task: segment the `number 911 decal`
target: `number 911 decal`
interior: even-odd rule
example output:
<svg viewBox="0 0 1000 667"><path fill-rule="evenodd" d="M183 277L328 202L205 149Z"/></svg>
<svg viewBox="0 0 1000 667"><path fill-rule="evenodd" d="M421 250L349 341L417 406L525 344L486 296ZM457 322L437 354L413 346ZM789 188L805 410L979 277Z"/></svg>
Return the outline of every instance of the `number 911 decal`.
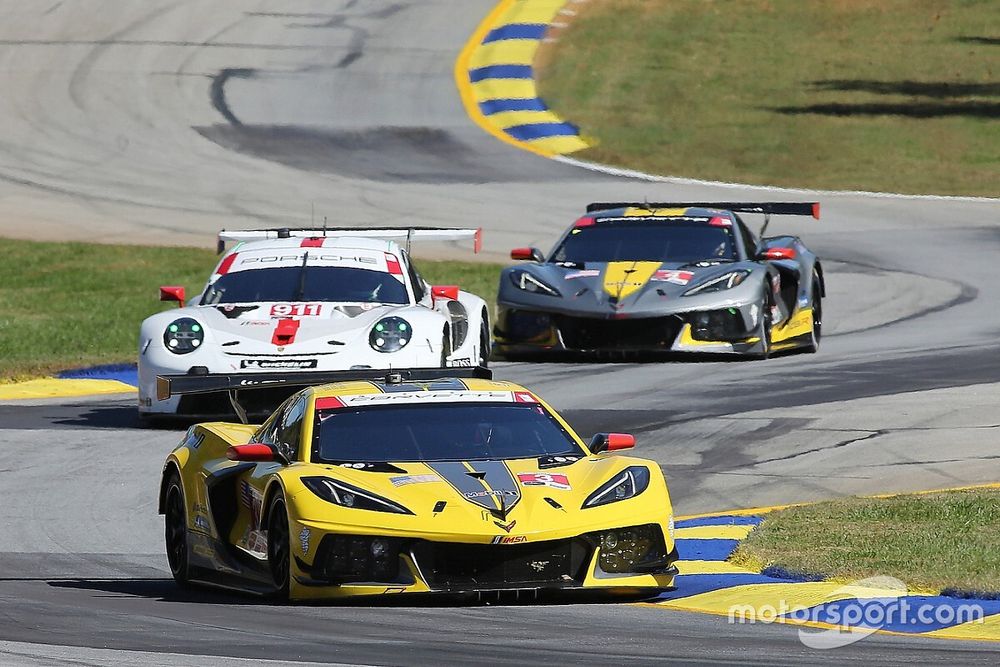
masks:
<svg viewBox="0 0 1000 667"><path fill-rule="evenodd" d="M320 316L322 312L322 303L282 303L271 306L270 316L274 317L289 317L293 316L304 317L311 317Z"/></svg>

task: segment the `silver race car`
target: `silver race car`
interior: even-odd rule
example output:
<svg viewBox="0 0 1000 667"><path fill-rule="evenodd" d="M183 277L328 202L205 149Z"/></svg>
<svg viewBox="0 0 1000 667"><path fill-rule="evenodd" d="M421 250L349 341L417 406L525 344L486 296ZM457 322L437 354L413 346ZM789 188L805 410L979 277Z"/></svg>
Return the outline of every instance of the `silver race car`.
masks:
<svg viewBox="0 0 1000 667"><path fill-rule="evenodd" d="M819 219L819 203L719 203L595 203L566 231L547 258L536 248L513 249L511 258L531 262L505 269L501 275L494 335L496 351L511 359L553 352L687 352L739 354L763 359L775 351L797 348L815 353L822 332L823 269L818 259L797 236L759 237L751 232L739 214L764 214L763 236L771 215L809 215Z"/></svg>

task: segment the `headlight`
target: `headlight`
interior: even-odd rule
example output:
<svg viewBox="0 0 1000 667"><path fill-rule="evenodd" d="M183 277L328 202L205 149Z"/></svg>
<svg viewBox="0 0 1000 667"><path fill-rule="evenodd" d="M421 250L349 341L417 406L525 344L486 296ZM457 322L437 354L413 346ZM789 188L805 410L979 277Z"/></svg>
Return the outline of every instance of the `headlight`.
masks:
<svg viewBox="0 0 1000 667"><path fill-rule="evenodd" d="M682 296L691 296L695 295L721 291L733 288L741 284L750 273L750 270L737 270L725 274L686 291Z"/></svg>
<svg viewBox="0 0 1000 667"><path fill-rule="evenodd" d="M648 468L641 466L630 466L614 477L591 494L584 502L582 508L594 507L635 497L640 494L648 487L650 476Z"/></svg>
<svg viewBox="0 0 1000 667"><path fill-rule="evenodd" d="M555 288L548 285L524 270L520 269L514 269L509 275L511 282L519 289L532 293L537 293L546 294L554 296L561 296L560 292Z"/></svg>
<svg viewBox="0 0 1000 667"><path fill-rule="evenodd" d="M410 324L405 320L399 317L387 317L377 322L370 332L369 341L371 347L377 351L386 353L395 352L406 346L412 337L412 329Z"/></svg>
<svg viewBox="0 0 1000 667"><path fill-rule="evenodd" d="M164 345L172 352L176 354L186 354L192 352L201 346L204 336L204 331L201 325L195 320L191 318L181 318L172 322L166 329L163 335Z"/></svg>
<svg viewBox="0 0 1000 667"><path fill-rule="evenodd" d="M413 513L402 505L359 488L327 477L304 477L300 479L308 489L325 501L348 508L413 515Z"/></svg>

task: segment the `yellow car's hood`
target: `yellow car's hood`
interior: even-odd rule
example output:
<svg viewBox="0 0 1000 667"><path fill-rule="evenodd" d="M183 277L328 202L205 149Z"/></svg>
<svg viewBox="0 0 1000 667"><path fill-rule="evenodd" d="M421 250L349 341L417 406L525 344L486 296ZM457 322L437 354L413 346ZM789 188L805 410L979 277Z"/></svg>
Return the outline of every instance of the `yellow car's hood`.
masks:
<svg viewBox="0 0 1000 667"><path fill-rule="evenodd" d="M349 531L421 534L438 539L451 537L459 541L494 541L495 537L520 536L534 540L559 538L617 524L623 526L650 521L660 522L671 513L663 479L658 467L640 459L613 455L581 457L574 461L556 461L551 458L392 464L399 472L379 472L348 467L306 464L289 467L285 474L294 472L295 479L285 478L286 491L292 495L302 520L335 525ZM322 476L341 481L397 503L414 513L407 515L341 507L321 499L301 484L301 477ZM649 488L634 498L584 510L581 505L593 492L631 464L651 470Z"/></svg>

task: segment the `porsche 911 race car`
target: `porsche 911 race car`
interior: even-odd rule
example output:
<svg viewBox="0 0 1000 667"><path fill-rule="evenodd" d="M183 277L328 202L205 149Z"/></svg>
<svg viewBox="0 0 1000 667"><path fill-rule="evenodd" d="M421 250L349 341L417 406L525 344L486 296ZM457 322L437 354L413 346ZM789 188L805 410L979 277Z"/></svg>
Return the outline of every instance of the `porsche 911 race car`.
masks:
<svg viewBox="0 0 1000 667"><path fill-rule="evenodd" d="M596 203L564 233L547 259L535 248L514 249L510 257L533 262L504 270L500 280L497 318L494 329L495 349L510 358L545 352L690 352L729 353L765 358L773 351L800 348L814 353L818 348L822 327L823 269L817 257L795 236L756 238L738 214L765 214L764 232L771 214L820 216L818 203Z"/></svg>
<svg viewBox="0 0 1000 667"><path fill-rule="evenodd" d="M634 446L628 434L597 434L588 444L539 396L517 384L490 380L486 368L446 370L461 377L441 377L441 371L412 370L376 381L353 381L306 388L291 396L262 426L208 422L193 426L165 462L159 493L159 512L165 515L165 545L172 576L182 585L193 582L294 600L397 594L474 594L496 598L533 598L543 592L597 591L610 594L651 595L671 586L676 573L672 510L664 477L656 462L610 453Z"/></svg>
<svg viewBox="0 0 1000 667"><path fill-rule="evenodd" d="M261 373L486 365L490 350L488 310L484 300L455 286L429 286L420 276L408 254L410 241L474 240L478 252L480 230L414 228L410 229L311 229L255 230L220 233L220 253L226 240L238 243L222 257L202 293L186 302L182 287L161 287L161 299L181 301L181 309L151 315L140 326L138 363L140 415L219 415L233 412L225 394L174 396L166 400L156 397L156 378L160 375L242 374L250 380ZM273 408L284 396L264 398L255 410ZM407 242L405 250L394 239Z"/></svg>

